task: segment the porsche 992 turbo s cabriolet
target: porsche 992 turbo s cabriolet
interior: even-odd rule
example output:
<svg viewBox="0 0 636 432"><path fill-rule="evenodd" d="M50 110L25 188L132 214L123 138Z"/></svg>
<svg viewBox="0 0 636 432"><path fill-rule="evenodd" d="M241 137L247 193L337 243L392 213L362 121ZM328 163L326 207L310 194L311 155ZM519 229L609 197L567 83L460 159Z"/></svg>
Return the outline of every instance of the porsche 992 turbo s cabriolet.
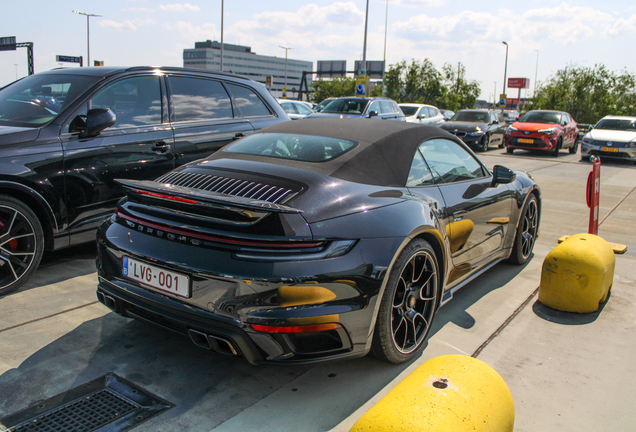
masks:
<svg viewBox="0 0 636 432"><path fill-rule="evenodd" d="M496 165L491 172L458 138L438 128L398 122L370 122L358 119L320 119L281 123L234 142L208 157L185 165L152 181L121 180L127 195L117 206L116 212L98 231L98 299L112 311L186 334L201 347L259 363L292 364L362 356L371 351L378 357L397 364L413 358L423 346L437 309L452 297L453 292L503 259L522 265L530 258L538 232L541 203L540 190L529 175Z"/></svg>

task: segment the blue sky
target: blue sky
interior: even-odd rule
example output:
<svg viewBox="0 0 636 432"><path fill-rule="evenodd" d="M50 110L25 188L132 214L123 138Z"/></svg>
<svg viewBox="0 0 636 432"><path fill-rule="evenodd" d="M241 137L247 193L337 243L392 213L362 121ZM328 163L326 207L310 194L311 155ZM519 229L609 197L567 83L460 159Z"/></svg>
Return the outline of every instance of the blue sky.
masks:
<svg viewBox="0 0 636 432"><path fill-rule="evenodd" d="M502 92L505 57L504 39L509 44L508 77L530 77L530 95L533 88L538 55L538 81L573 63L584 67L601 63L616 72L626 69L636 74L636 57L633 53L636 37L636 4L620 0L564 2L560 1L532 0L521 2L442 0L389 0L386 46L387 64L429 58L439 70L446 63L466 65L468 78L481 83L483 100ZM103 60L106 65L163 65L182 66L183 48L193 48L196 41L220 39L221 15L221 0L154 1L150 0L71 1L67 0L24 0L4 2L0 22L0 36L16 36L18 42L34 42L36 72L61 66L55 60L56 54L86 57L86 18L70 11L75 10L104 15L90 20L91 60ZM279 46L293 47L288 57L312 61L323 60L347 60L348 70L362 57L366 0L338 1L297 1L279 0L257 1L225 0L224 27L224 42L250 46L255 53L284 57L285 53ZM384 55L386 0L370 0L367 52L367 60L382 60ZM0 52L0 87L27 74L26 49ZM516 96L518 90L508 90L508 96Z"/></svg>

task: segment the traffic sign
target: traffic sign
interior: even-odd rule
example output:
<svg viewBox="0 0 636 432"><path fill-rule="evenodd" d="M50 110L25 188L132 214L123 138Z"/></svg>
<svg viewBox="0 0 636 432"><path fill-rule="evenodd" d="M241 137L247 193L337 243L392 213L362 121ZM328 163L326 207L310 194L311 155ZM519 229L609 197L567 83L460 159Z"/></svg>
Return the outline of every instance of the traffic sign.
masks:
<svg viewBox="0 0 636 432"><path fill-rule="evenodd" d="M63 62L78 63L81 65L83 62L83 57L81 56L72 56L60 55L56 55L56 62Z"/></svg>
<svg viewBox="0 0 636 432"><path fill-rule="evenodd" d="M0 37L0 51L5 50L16 50L16 39L15 35L10 37Z"/></svg>
<svg viewBox="0 0 636 432"><path fill-rule="evenodd" d="M356 79L356 96L362 96L366 97L368 95L369 87L369 82L370 80L368 76L358 76Z"/></svg>

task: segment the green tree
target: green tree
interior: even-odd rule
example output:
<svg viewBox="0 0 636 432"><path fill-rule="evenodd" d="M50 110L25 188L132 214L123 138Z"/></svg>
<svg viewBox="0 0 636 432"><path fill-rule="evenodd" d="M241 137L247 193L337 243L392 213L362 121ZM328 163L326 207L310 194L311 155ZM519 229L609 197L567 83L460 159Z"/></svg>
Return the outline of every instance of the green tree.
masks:
<svg viewBox="0 0 636 432"><path fill-rule="evenodd" d="M476 80L470 81L466 78L466 68L459 62L457 68L446 62L442 68L443 83L447 91L444 95L440 102L440 107L456 111L463 108L474 108L476 103L477 98L481 92L480 85Z"/></svg>
<svg viewBox="0 0 636 432"><path fill-rule="evenodd" d="M320 79L312 82L312 88L313 92L312 97L312 101L318 103L330 97L336 97L351 96L355 95L355 88L356 82L354 78L344 77L342 78L336 78L329 80Z"/></svg>
<svg viewBox="0 0 636 432"><path fill-rule="evenodd" d="M578 123L595 123L606 115L633 115L636 95L636 77L625 70L618 73L608 70L603 64L592 67L583 67L571 64L567 67L558 71L540 84L530 104L530 109L551 109L569 112Z"/></svg>

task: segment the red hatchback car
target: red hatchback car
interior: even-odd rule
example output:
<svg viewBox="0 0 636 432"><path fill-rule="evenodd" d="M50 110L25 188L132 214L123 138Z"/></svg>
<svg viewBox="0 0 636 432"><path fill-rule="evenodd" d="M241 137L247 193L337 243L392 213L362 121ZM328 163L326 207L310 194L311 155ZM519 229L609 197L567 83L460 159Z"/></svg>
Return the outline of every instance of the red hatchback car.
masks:
<svg viewBox="0 0 636 432"><path fill-rule="evenodd" d="M507 153L513 153L514 149L537 150L550 151L553 156L557 157L561 148L568 148L570 154L575 154L578 150L578 138L579 130L577 124L568 113L559 111L533 110L525 114L509 127L505 135L505 144Z"/></svg>

